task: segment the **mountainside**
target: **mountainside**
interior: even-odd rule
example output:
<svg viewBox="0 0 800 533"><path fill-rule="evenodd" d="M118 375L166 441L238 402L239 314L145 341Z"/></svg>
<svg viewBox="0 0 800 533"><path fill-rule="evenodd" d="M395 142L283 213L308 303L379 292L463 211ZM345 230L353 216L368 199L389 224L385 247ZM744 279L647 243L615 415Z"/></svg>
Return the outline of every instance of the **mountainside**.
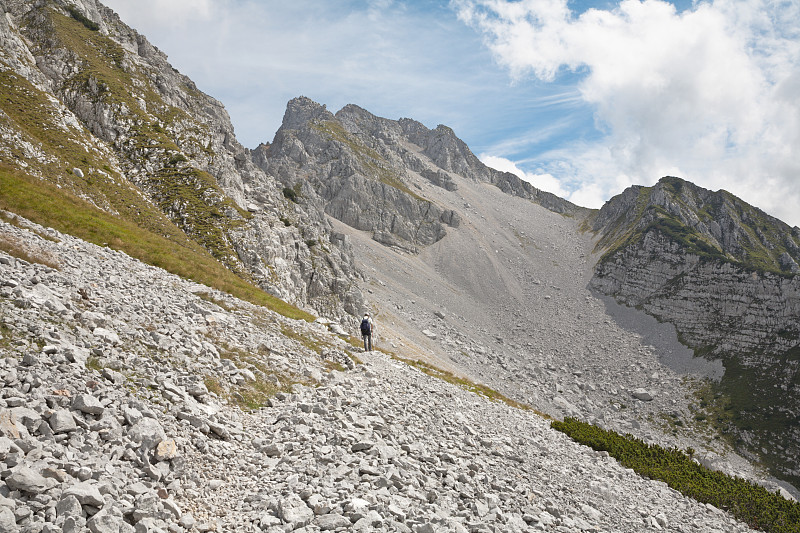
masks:
<svg viewBox="0 0 800 533"><path fill-rule="evenodd" d="M231 532L342 531L430 532L579 530L636 533L644 530L752 532L718 508L691 500L661 483L642 478L601 452L575 444L538 415L487 398L427 375L380 352L362 354L322 325L293 320L151 267L120 253L14 218L0 221L0 234L26 250L30 262L0 252L0 350L0 467L0 528L3 532L74 531L106 532L223 531Z"/></svg>
<svg viewBox="0 0 800 533"><path fill-rule="evenodd" d="M521 531L553 529L638 532L644 529L747 531L719 509L704 507L563 439L539 415L473 394L530 406L552 418L574 417L669 448L691 449L694 462L795 495L800 476L800 383L797 377L800 228L791 228L724 191L711 192L674 177L650 187L631 187L596 211L580 208L509 174L485 167L449 127L380 118L352 104L335 113L303 96L292 100L272 142L250 150L239 145L224 107L171 67L166 56L96 0L0 0L0 421L0 530L19 531L92 530L214 530L247 531L377 529L385 531ZM355 316L372 311L379 353L365 354L358 347ZM460 388L422 375L417 368L451 378ZM158 440L176 453L153 450Z"/></svg>
<svg viewBox="0 0 800 533"><path fill-rule="evenodd" d="M5 173L19 172L48 181L103 210L183 246L200 246L234 273L280 297L316 313L337 317L359 312L363 301L354 284L353 257L345 241L334 236L323 214L286 201L279 183L250 163L246 150L237 142L227 113L219 102L199 91L192 81L171 68L165 55L120 21L116 14L94 0L63 2L3 0L1 67L3 82L0 148Z"/></svg>
<svg viewBox="0 0 800 533"><path fill-rule="evenodd" d="M800 456L800 293L800 278L797 274L800 257L800 228L792 228L724 191L712 192L671 176L652 187L633 187L609 201L592 220L592 228L602 236L597 246L605 252L596 267L591 287L629 306L640 308L662 321L674 324L682 341L699 355L723 360L726 372L718 388L719 422L748 449L794 482L800 481L797 460Z"/></svg>

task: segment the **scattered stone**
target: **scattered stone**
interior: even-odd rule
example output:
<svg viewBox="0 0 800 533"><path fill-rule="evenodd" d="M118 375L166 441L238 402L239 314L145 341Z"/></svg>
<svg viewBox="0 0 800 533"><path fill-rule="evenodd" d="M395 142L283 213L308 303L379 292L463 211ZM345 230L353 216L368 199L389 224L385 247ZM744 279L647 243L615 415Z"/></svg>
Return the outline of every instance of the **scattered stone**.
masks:
<svg viewBox="0 0 800 533"><path fill-rule="evenodd" d="M643 388L638 388L633 391L632 394L636 399L647 402L652 401L653 397L651 393L647 390Z"/></svg>
<svg viewBox="0 0 800 533"><path fill-rule="evenodd" d="M177 445L174 439L161 440L156 447L154 454L155 461L162 461L171 460L178 456L178 452Z"/></svg>
<svg viewBox="0 0 800 533"><path fill-rule="evenodd" d="M76 431L78 427L76 422L70 411L66 410L58 410L51 415L49 419L49 424L54 434L67 433Z"/></svg>
<svg viewBox="0 0 800 533"><path fill-rule="evenodd" d="M166 434L162 426L155 418L143 417L128 430L128 436L133 442L140 443L142 448L146 450L151 450L161 442L166 439Z"/></svg>
<svg viewBox="0 0 800 533"><path fill-rule="evenodd" d="M51 482L38 472L24 465L20 465L13 470L10 476L5 479L6 485L13 490L18 490L32 494L38 494L43 492L52 486Z"/></svg>

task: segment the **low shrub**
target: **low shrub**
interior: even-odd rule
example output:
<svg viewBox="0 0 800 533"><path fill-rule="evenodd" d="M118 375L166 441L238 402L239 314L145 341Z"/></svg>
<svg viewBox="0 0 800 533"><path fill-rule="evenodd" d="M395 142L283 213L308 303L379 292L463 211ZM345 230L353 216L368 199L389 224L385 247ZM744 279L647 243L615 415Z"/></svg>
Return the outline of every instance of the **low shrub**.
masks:
<svg viewBox="0 0 800 533"><path fill-rule="evenodd" d="M630 435L621 435L572 418L568 418L563 421L552 421L552 427L566 434L574 440L598 451L606 451L621 464L648 478L665 482L672 488L702 503L706 503L729 512L735 517L753 527L772 533L786 533L800 531L800 503L790 501L752 482L709 469L693 461L692 454L675 448L666 449L657 445L648 444Z"/></svg>

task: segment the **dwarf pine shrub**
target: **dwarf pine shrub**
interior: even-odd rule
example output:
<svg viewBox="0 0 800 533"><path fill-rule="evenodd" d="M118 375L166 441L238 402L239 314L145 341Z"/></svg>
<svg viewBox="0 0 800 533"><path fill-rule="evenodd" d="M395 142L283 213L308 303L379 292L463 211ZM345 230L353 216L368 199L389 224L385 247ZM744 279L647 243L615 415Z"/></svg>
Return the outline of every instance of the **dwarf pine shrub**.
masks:
<svg viewBox="0 0 800 533"><path fill-rule="evenodd" d="M691 454L675 448L666 449L657 445L648 444L630 435L621 435L572 418L568 418L563 421L552 421L552 427L566 434L574 440L598 451L606 451L621 464L648 478L665 482L672 488L702 503L707 503L729 512L735 517L753 527L772 533L787 533L800 531L800 503L790 501L752 482L709 469L694 461Z"/></svg>

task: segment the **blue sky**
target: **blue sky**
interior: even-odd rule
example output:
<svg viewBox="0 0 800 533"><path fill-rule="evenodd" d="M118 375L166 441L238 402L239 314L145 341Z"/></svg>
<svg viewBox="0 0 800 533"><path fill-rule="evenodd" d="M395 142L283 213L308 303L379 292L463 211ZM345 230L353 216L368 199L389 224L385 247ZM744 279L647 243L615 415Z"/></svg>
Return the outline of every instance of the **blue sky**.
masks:
<svg viewBox="0 0 800 533"><path fill-rule="evenodd" d="M292 0L104 0L127 22L168 55L172 64L227 107L241 143L251 148L273 139L289 99L303 94L335 111L351 102L385 118L411 117L431 127L445 123L488 165L517 173L535 185L588 207L596 207L631 184L651 185L664 175L677 175L710 189L726 189L792 225L800 225L800 48L800 0L716 0L712 2L522 0Z"/></svg>

